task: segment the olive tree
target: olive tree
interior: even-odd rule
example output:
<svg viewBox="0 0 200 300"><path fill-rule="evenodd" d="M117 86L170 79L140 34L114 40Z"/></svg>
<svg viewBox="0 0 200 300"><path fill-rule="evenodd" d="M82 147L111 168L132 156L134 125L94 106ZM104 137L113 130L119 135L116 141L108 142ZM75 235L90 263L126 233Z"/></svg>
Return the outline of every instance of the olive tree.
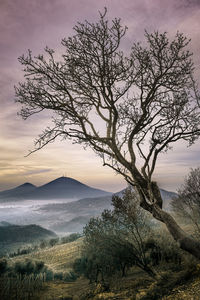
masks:
<svg viewBox="0 0 200 300"><path fill-rule="evenodd" d="M99 280L104 282L106 278L108 279L115 273L125 276L127 271L133 266L136 266L145 272L150 276L155 277L157 275L150 265L150 258L147 252L147 245L149 237L152 235L152 225L150 221L151 220L145 211L140 207L134 191L128 188L124 193L122 197L116 196L116 195L112 197L113 210L104 210L100 217L91 218L87 225L83 228L84 239L82 257L75 262L75 270L83 272L89 279L97 282Z"/></svg>
<svg viewBox="0 0 200 300"><path fill-rule="evenodd" d="M91 148L102 158L104 166L108 166L120 174L137 190L141 207L150 212L154 218L166 224L169 231L182 248L200 258L200 245L184 233L169 213L162 210L163 201L157 184L152 178L159 154L171 148L175 142L182 140L188 141L189 145L193 144L200 134L200 125L199 92L193 75L194 67L192 60L192 54L188 49L189 40L182 34L178 32L172 41L168 39L167 34L157 32L151 33L145 32L145 44L133 43L129 54L123 51L123 41L127 28L122 26L120 19L116 18L109 22L104 12L96 23L86 21L75 26L73 36L62 40L63 54L60 59L56 58L54 50L46 48L43 55L33 56L30 50L27 55L23 55L18 59L24 68L25 80L16 87L16 101L22 104L21 115L24 119L45 110L52 111L53 126L45 129L36 142L35 151L54 141L58 137L68 138L75 142Z"/></svg>

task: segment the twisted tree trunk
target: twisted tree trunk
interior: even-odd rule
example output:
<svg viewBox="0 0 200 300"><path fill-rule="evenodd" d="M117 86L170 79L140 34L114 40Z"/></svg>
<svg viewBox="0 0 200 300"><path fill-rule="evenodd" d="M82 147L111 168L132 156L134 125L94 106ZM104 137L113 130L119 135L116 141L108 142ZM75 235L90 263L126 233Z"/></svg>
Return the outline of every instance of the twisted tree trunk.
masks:
<svg viewBox="0 0 200 300"><path fill-rule="evenodd" d="M152 209L152 214L154 218L164 223L166 226L168 230L176 242L179 244L180 248L188 252L197 258L200 259L200 242L194 239L184 232L171 215L165 211L164 211L156 205L154 205Z"/></svg>
<svg viewBox="0 0 200 300"><path fill-rule="evenodd" d="M155 219L165 224L167 228L171 235L178 244L180 248L186 251L191 254L198 259L200 259L200 242L196 240L190 236L181 228L170 214L162 209L162 205L163 201L158 187L156 182L152 182L150 190L147 188L147 184L141 186L137 190L140 196L140 206L147 211L150 212Z"/></svg>

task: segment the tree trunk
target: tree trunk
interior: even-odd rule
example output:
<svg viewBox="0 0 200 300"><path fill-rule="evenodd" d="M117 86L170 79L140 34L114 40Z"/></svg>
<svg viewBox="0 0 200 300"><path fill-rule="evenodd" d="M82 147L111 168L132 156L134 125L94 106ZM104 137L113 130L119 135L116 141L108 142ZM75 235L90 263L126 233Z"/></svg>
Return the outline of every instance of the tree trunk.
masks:
<svg viewBox="0 0 200 300"><path fill-rule="evenodd" d="M162 205L163 201L161 196L160 191L156 182L151 182L150 191L147 187L147 183L141 182L137 182L139 183L136 188L139 194L140 198L140 206L147 211L151 213L154 218L164 223L171 235L178 244L180 248L188 252L198 259L200 259L200 242L194 239L182 230L171 215L162 209Z"/></svg>
<svg viewBox="0 0 200 300"><path fill-rule="evenodd" d="M200 242L192 238L183 231L170 214L163 210L155 204L155 205L152 206L152 214L154 218L164 223L166 226L168 230L176 242L179 244L180 248L188 252L197 258L200 259Z"/></svg>

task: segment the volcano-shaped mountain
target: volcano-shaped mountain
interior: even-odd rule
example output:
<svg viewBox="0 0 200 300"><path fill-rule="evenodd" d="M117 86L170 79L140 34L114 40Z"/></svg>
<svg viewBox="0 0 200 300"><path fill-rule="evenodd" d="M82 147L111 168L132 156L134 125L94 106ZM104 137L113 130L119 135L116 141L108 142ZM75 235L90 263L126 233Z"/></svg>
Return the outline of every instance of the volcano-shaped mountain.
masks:
<svg viewBox="0 0 200 300"><path fill-rule="evenodd" d="M33 197L42 199L43 198L49 199L56 198L71 198L78 199L88 197L93 197L104 196L110 194L112 194L105 191L93 188L78 181L72 178L66 177L62 177L58 178L44 185L37 188L32 194Z"/></svg>
<svg viewBox="0 0 200 300"><path fill-rule="evenodd" d="M16 199L75 199L73 200L89 197L97 197L104 196L112 194L103 190L93 188L78 181L72 178L66 177L63 176L52 181L39 187L36 187L30 184L25 184L10 190L0 192L0 199L4 200L13 198ZM28 189L28 185L30 185Z"/></svg>

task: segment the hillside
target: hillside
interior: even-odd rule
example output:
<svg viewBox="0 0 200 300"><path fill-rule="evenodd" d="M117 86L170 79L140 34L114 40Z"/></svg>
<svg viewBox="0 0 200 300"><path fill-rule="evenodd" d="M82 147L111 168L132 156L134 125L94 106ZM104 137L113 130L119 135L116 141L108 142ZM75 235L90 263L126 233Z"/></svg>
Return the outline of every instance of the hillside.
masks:
<svg viewBox="0 0 200 300"><path fill-rule="evenodd" d="M18 256L12 259L12 263L13 262L27 258L39 260L42 260L48 267L54 271L67 271L71 270L73 262L77 257L80 257L81 252L81 248L83 239L81 237L77 240L69 243L58 245L48 248L39 250L39 251L24 255Z"/></svg>
<svg viewBox="0 0 200 300"><path fill-rule="evenodd" d="M59 213L66 216L66 220L61 220L59 219L55 222L51 222L49 227L50 229L59 233L72 232L81 232L83 227L88 222L90 218L101 214L104 209L112 209L112 203L111 205L112 196L106 196L104 197L88 198L80 199L80 200L67 203L59 203L49 204L45 205L39 209L40 212L44 212L46 216L46 214L54 214ZM164 209L170 209L170 203L172 198L176 196L176 193L160 189L163 199L163 203ZM122 196L124 190L115 194L115 195Z"/></svg>
<svg viewBox="0 0 200 300"><path fill-rule="evenodd" d="M33 298L35 300L67 299L82 299L80 300L93 299L118 300L142 299L147 290L151 289L156 285L156 280L147 276L147 274L136 267L131 270L127 276L119 279L115 278L113 282L113 287L111 291L103 292L98 291L98 286L95 288L94 284L89 284L88 280L82 277L73 282L65 282L57 280L48 282L45 282L43 288L38 291ZM82 237L76 241L69 243L52 247L25 255L19 256L11 259L12 264L18 261L22 261L27 258L32 259L41 260L51 269L55 272L69 272L72 268L73 261L81 255ZM200 291L200 279L198 275L192 279L188 279L188 281L184 283L179 282L176 287L170 289L166 295L158 299L168 300L190 300L188 299L198 300ZM157 297L153 298L143 298L146 300L157 299ZM92 297L94 290L96 290L95 297Z"/></svg>
<svg viewBox="0 0 200 300"><path fill-rule="evenodd" d="M49 227L50 229L59 233L74 232L81 232L84 225L88 222L90 218L101 214L104 209L111 209L111 202L112 196L104 196L106 197L88 198L80 199L80 200L67 203L61 203L49 204L42 206L39 210L40 213L44 213L46 215L54 214L59 215L65 216L65 219L63 216L62 220L57 218L54 223L52 221Z"/></svg>
<svg viewBox="0 0 200 300"><path fill-rule="evenodd" d="M72 178L66 177L63 176L41 186L37 187L29 183L26 183L15 188L1 192L0 193L0 200L3 201L3 200L8 201L12 199L41 199L72 199L76 200L81 198L92 197L97 197L101 196L111 195L111 193L99 189L93 188L78 181Z"/></svg>
<svg viewBox="0 0 200 300"><path fill-rule="evenodd" d="M1 244L23 242L25 243L28 242L32 242L40 239L44 239L56 237L55 233L40 226L33 224L31 225L22 226L18 225L14 225L0 226L0 246Z"/></svg>

